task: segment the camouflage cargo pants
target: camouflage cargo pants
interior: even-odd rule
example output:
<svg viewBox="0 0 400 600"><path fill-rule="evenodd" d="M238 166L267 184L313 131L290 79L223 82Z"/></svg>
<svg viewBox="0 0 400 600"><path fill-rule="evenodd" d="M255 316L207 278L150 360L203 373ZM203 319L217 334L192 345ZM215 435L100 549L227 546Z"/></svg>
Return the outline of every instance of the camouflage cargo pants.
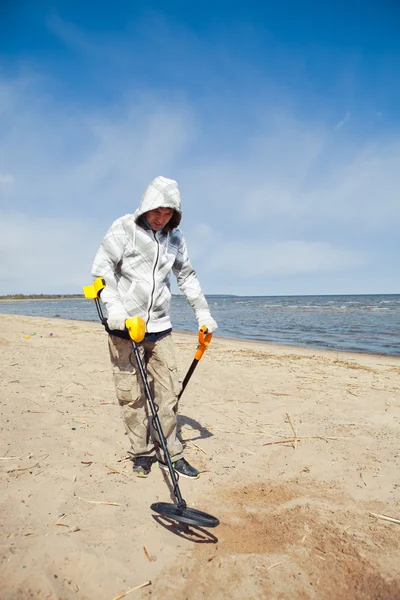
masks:
<svg viewBox="0 0 400 600"><path fill-rule="evenodd" d="M154 433L152 429L152 415L145 393L139 370L137 369L135 357L132 353L132 345L130 341L109 334L109 348L111 361L113 365L113 375L117 398L121 408L123 421L130 441L131 447L129 452L131 456L155 456ZM175 346L170 333L155 342L144 342L138 345L141 358L146 370L151 391L155 402L159 406L158 414L171 458L174 462L183 456L183 447L177 436L177 400L181 387L178 375ZM131 354L133 365L130 361Z"/></svg>

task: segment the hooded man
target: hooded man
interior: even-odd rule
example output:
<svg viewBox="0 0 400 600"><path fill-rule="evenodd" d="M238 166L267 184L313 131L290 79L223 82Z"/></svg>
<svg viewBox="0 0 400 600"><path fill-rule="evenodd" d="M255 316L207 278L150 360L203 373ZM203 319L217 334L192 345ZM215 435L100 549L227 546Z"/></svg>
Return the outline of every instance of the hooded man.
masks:
<svg viewBox="0 0 400 600"><path fill-rule="evenodd" d="M179 227L182 215L179 189L176 181L159 176L152 181L144 193L138 210L133 214L125 215L114 222L104 238L95 258L92 271L93 278L103 277L107 286L101 291L101 299L107 309L109 330L125 330L125 321L130 317L139 316L146 322L146 336L138 348L146 368L152 393L156 404L159 408L158 414L175 471L181 475L195 479L200 476L199 471L188 463L183 456L183 446L177 435L177 403L181 386L178 377L175 347L171 335L172 327L169 313L171 296L170 287L170 272L174 272L180 290L184 293L195 314L199 328L206 326L211 333L217 328L188 256L185 240ZM122 415L131 446L129 453L133 459L133 470L138 476L145 477L150 473L152 463L156 461L156 450L150 431L151 416L149 412L144 389L136 368L130 361L132 352L131 342L111 333L108 338L109 348L117 397L122 410ZM160 462L162 469L167 466Z"/></svg>

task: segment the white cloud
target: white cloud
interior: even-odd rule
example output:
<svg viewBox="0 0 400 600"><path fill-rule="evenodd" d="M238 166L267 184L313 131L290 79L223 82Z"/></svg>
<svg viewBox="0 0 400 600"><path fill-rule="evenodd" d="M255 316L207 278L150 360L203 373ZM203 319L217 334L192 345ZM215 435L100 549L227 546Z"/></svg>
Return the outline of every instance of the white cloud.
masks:
<svg viewBox="0 0 400 600"><path fill-rule="evenodd" d="M57 291L67 293L82 293L82 286L91 281L91 263L101 239L102 232L88 220L64 218L29 217L25 214L0 212L0 256L5 257L0 263L0 294L15 293L39 293Z"/></svg>
<svg viewBox="0 0 400 600"><path fill-rule="evenodd" d="M327 128L317 127L311 124L307 128L288 119L280 124L279 132L271 136L267 130L254 139L247 140L246 153L218 160L211 164L195 165L184 174L185 185L190 194L201 202L205 210L217 206L231 213L231 219L239 219L248 226L279 220L283 227L290 223L316 230L347 226L370 231L382 231L400 224L400 203L398 199L398 174L400 170L400 139L384 139L366 144L356 144L352 138L337 140Z"/></svg>
<svg viewBox="0 0 400 600"><path fill-rule="evenodd" d="M7 185L12 185L15 181L15 179L11 174L7 173L1 173L0 171L0 186L2 185L6 186Z"/></svg>
<svg viewBox="0 0 400 600"><path fill-rule="evenodd" d="M351 113L349 112L347 112L342 120L341 120L335 125L335 129L338 130L342 129L350 120L351 118Z"/></svg>
<svg viewBox="0 0 400 600"><path fill-rule="evenodd" d="M160 101L150 94L142 94L103 110L78 109L41 94L41 83L32 79L0 83L0 111L2 115L0 194L0 293L56 291L78 291L87 281L94 253L112 220L135 209L148 182L158 174L179 179L183 201L183 227L193 262L207 291L227 274L242 293L248 284L255 293L253 278L278 276L289 278L297 274L362 273L368 263L379 271L379 261L396 264L395 255L381 258L379 247L371 246L368 236L372 233L384 244L391 230L399 230L400 206L396 184L400 167L400 141L383 139L364 145L324 125L299 120L292 115L274 112L268 106L260 117L258 129L237 133L237 143L221 144L217 154L213 154L215 138L203 136L202 124L195 104L176 100ZM229 123L231 137L235 138L234 124ZM369 282L374 276L371 272L364 276ZM265 293L265 288L259 286L258 293Z"/></svg>
<svg viewBox="0 0 400 600"><path fill-rule="evenodd" d="M272 243L250 240L243 240L239 242L232 242L221 245L214 252L208 266L209 270L236 273L240 273L242 277L249 278L272 275L287 276L308 273L325 273L335 271L347 271L364 264L367 258L360 253L323 242L291 241Z"/></svg>
<svg viewBox="0 0 400 600"><path fill-rule="evenodd" d="M81 30L71 23L63 19L56 14L52 14L47 19L46 24L49 30L66 44L75 48L85 54L89 53L94 54L100 50L99 46L97 46L92 42L89 39Z"/></svg>
<svg viewBox="0 0 400 600"><path fill-rule="evenodd" d="M147 184L155 175L173 172L193 134L194 126L191 111L183 102L171 104L161 104L151 95L140 96L130 103L107 112L74 110L67 105L59 105L41 96L34 83L21 94L18 84L9 84L9 95L15 95L15 102L7 105L5 122L9 124L0 139L0 155L4 157L4 167L15 174L14 208L47 215L77 212L87 214L91 211L94 219L117 217L119 211L128 212L134 210Z"/></svg>

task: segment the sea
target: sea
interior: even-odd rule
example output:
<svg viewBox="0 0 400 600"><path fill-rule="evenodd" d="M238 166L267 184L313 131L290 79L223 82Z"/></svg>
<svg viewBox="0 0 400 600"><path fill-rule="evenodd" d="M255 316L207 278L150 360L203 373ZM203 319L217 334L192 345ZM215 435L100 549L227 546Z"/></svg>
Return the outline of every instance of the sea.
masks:
<svg viewBox="0 0 400 600"><path fill-rule="evenodd" d="M215 336L303 347L394 356L400 357L400 294L388 295L332 295L310 296L207 296L211 312L219 326ZM52 317L82 321L98 321L97 312L93 301L84 299L57 299L53 300L38 300L8 301L0 303L0 313L31 316ZM193 312L184 296L173 296L171 304L171 314L174 330L186 332L197 332L197 326Z"/></svg>

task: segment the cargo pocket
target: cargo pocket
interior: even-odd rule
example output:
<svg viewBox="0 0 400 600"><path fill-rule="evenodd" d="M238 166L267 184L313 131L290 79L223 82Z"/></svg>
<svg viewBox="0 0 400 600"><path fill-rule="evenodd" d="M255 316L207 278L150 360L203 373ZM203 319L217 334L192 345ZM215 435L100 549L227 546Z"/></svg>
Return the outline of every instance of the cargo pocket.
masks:
<svg viewBox="0 0 400 600"><path fill-rule="evenodd" d="M117 398L120 404L135 403L139 398L140 393L136 375L136 373L130 373L114 373L114 380L116 391Z"/></svg>

